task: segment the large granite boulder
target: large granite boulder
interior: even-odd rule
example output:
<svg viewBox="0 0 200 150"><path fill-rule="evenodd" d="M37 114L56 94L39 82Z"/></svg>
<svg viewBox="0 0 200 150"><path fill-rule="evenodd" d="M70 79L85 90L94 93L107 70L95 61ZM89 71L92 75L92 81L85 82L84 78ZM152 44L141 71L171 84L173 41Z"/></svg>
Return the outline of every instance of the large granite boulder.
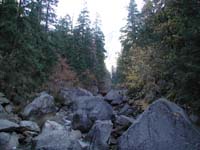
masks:
<svg viewBox="0 0 200 150"><path fill-rule="evenodd" d="M56 107L54 102L54 98L48 94L44 92L42 92L40 96L34 99L31 103L26 106L22 114L24 114L22 115L26 117L35 116L39 116L44 114L53 113L51 112L56 112Z"/></svg>
<svg viewBox="0 0 200 150"><path fill-rule="evenodd" d="M42 130L41 134L34 139L35 147L34 145L35 150L43 150L41 149L50 150L82 150L82 148L77 138L80 138L78 137L77 136L77 132L75 137L75 133L70 133L70 131L66 130L62 125L57 123L53 121L47 121L44 126Z"/></svg>
<svg viewBox="0 0 200 150"><path fill-rule="evenodd" d="M10 104L10 101L6 98L4 94L1 93L0 96L0 103L1 105L5 105Z"/></svg>
<svg viewBox="0 0 200 150"><path fill-rule="evenodd" d="M122 115L118 116L116 116L115 123L116 124L120 126L123 126L124 128L128 127L132 124L134 123L135 119L133 119L133 118Z"/></svg>
<svg viewBox="0 0 200 150"><path fill-rule="evenodd" d="M17 129L18 127L19 129L19 125L15 123L5 119L0 119L0 132L11 132Z"/></svg>
<svg viewBox="0 0 200 150"><path fill-rule="evenodd" d="M91 127L96 120L111 120L113 116L113 110L111 106L100 97L88 96L90 97L86 96L85 97L81 97L75 101L75 102L73 106L75 112L74 113L72 124L74 129L78 129L82 131L83 132L88 132Z"/></svg>
<svg viewBox="0 0 200 150"><path fill-rule="evenodd" d="M126 90L115 90L113 89L109 91L105 97L105 100L109 102L114 105L116 104L120 104L127 99L126 94Z"/></svg>
<svg viewBox="0 0 200 150"><path fill-rule="evenodd" d="M37 123L32 121L22 120L24 121L20 121L20 127L28 128L26 129L34 132L40 132L40 129Z"/></svg>
<svg viewBox="0 0 200 150"><path fill-rule="evenodd" d="M63 131L65 130L64 126L54 121L47 120L44 124L42 128L42 133L48 133L52 131L64 130Z"/></svg>
<svg viewBox="0 0 200 150"><path fill-rule="evenodd" d="M88 150L108 150L109 148L108 143L109 145L109 140L112 130L113 125L111 121L109 120L102 121L98 120L97 120L89 132L87 136L87 140L89 143L89 145Z"/></svg>
<svg viewBox="0 0 200 150"><path fill-rule="evenodd" d="M119 138L119 142L118 144L119 150L199 150L200 146L200 133L197 128L193 126L187 116L182 109L175 104L164 99L160 99L150 105L148 109L142 114L138 118L132 126Z"/></svg>
<svg viewBox="0 0 200 150"><path fill-rule="evenodd" d="M15 133L10 133L0 132L0 150L16 150L19 144L18 140L19 138L17 134Z"/></svg>
<svg viewBox="0 0 200 150"><path fill-rule="evenodd" d="M136 110L136 109L128 104L126 104L119 110L118 114L120 115L133 116L133 115Z"/></svg>
<svg viewBox="0 0 200 150"><path fill-rule="evenodd" d="M92 93L84 89L80 88L64 88L60 91L59 96L61 100L61 103L64 103L66 105L71 105L74 101L75 100L81 96L92 96Z"/></svg>

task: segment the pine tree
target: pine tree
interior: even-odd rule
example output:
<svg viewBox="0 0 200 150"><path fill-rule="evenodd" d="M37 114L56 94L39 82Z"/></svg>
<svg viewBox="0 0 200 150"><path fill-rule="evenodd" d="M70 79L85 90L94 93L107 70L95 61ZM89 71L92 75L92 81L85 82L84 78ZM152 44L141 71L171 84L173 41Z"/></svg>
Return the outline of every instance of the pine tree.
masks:
<svg viewBox="0 0 200 150"><path fill-rule="evenodd" d="M7 94L14 93L19 96L25 97L29 93L32 91L47 78L48 72L53 64L55 60L55 56L52 50L50 42L46 38L47 36L42 29L39 18L38 8L38 3L26 0L27 1L20 1L20 4L14 1L5 1L0 7L1 14L0 19L1 20L0 37L1 41L0 46L0 53L2 56L0 67L1 69L2 75L0 79L1 88L0 90Z"/></svg>
<svg viewBox="0 0 200 150"><path fill-rule="evenodd" d="M135 0L130 0L129 6L128 7L128 11L127 22L126 26L122 28L121 33L122 31L122 35L120 39L121 40L122 48L122 52L119 59L118 60L117 76L118 76L120 82L122 82L126 80L127 79L125 79L131 64L129 63L131 58L130 57L129 52L132 46L138 42L138 38L140 23L140 18L139 13L137 9L137 4L136 6Z"/></svg>
<svg viewBox="0 0 200 150"><path fill-rule="evenodd" d="M93 42L94 46L93 48L94 62L95 63L93 68L98 79L100 80L105 74L106 70L104 61L105 59L105 53L106 51L104 47L105 46L105 42L104 35L100 27L101 23L101 22L98 16L97 16L95 21L94 24L94 38Z"/></svg>
<svg viewBox="0 0 200 150"><path fill-rule="evenodd" d="M164 0L146 0L140 16L139 30L135 33L133 30L128 34L123 37L123 41L132 41L127 39L131 37L130 34L137 35L134 42L125 50L124 44L129 42L122 43L123 47L123 51L118 61L117 75L122 73L124 81L130 83L133 88L140 89L137 85L139 80L142 88L140 96L143 99L154 100L162 95L180 104L191 108L192 111L199 112L200 110L200 104L198 99L200 86L199 83L199 36L200 30L198 25L200 16L198 9L200 8L200 3L194 0L190 1L184 0L180 1ZM124 75L122 70L126 70ZM132 94L134 95L134 90L132 90Z"/></svg>
<svg viewBox="0 0 200 150"><path fill-rule="evenodd" d="M55 24L55 19L56 17L54 8L57 6L58 2L58 0L43 0L44 17L45 25L45 31L47 32L49 28L49 25L53 25L54 22Z"/></svg>
<svg viewBox="0 0 200 150"><path fill-rule="evenodd" d="M89 18L89 13L87 9L87 7L85 7L80 13L78 19L77 25L74 30L74 36L76 44L77 55L76 60L77 58L77 67L80 68L80 71L83 71L87 69L91 69L92 67L92 59L91 55L92 47L92 31L90 23L91 23L90 19Z"/></svg>

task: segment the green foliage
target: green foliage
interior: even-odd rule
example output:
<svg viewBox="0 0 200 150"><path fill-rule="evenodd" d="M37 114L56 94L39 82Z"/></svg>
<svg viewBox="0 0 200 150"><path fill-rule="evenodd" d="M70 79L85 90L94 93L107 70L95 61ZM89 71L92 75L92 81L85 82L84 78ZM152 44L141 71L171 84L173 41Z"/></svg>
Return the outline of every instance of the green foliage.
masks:
<svg viewBox="0 0 200 150"><path fill-rule="evenodd" d="M67 63L72 67L82 80L84 84L96 82L99 82L105 75L106 70L104 62L105 57L104 40L104 36L101 30L99 21L95 22L94 26L91 25L89 17L89 13L86 7L81 11L75 27L73 27L73 21L69 15L61 19L56 23L56 17L54 10L59 0L39 0L35 1L29 0L20 1L18 2L14 0L5 0L0 5L0 91L4 92L9 98L19 97L26 98L43 84L48 79L51 72L56 63L60 63L57 60L57 56L64 58L63 60L67 60Z"/></svg>
<svg viewBox="0 0 200 150"><path fill-rule="evenodd" d="M138 16L139 22L135 19L134 22L127 18L127 25L131 24L133 25L137 23L135 30L125 30L125 35L122 40L123 51L118 61L118 66L117 70L119 78L122 78L123 83L126 83L130 89L137 89L138 87L142 87L141 93L150 92L153 96L149 99L151 100L161 96L165 96L174 101L182 105L189 107L193 111L200 112L200 104L199 100L200 94L199 68L200 64L200 47L199 43L200 35L200 30L199 26L200 20L200 2L193 0L189 1L185 0L177 1L167 0L156 1L158 0L147 0L140 14L132 13L136 9L130 7L128 18L132 15L132 19ZM142 98L150 98L145 94L140 94Z"/></svg>
<svg viewBox="0 0 200 150"><path fill-rule="evenodd" d="M55 43L59 53L63 56L67 58L68 64L73 67L73 68L80 76L80 80L85 84L84 78L82 78L83 74L86 72L90 72L91 75L94 74L96 79L93 79L99 81L105 76L106 69L104 61L105 57L104 40L104 36L102 31L101 31L99 18L97 18L94 24L94 26L91 25L91 22L89 18L89 13L86 7L80 13L79 17L77 21L77 25L73 28L72 21L69 15L59 20L57 25L56 26L56 30L54 31ZM87 79L85 78L85 80L89 80Z"/></svg>
<svg viewBox="0 0 200 150"><path fill-rule="evenodd" d="M0 5L0 23L1 21L0 30L0 53L1 57L0 62L0 70L1 74L0 79L0 90L5 92L7 95L12 96L18 95L26 98L26 94L30 93L36 89L39 85L47 79L50 69L54 64L56 59L51 42L49 39L49 34L44 32L40 24L40 20L38 20L37 6L38 6L36 2L26 4L25 2L19 5L14 1L9 1ZM24 7L25 3L29 11Z"/></svg>

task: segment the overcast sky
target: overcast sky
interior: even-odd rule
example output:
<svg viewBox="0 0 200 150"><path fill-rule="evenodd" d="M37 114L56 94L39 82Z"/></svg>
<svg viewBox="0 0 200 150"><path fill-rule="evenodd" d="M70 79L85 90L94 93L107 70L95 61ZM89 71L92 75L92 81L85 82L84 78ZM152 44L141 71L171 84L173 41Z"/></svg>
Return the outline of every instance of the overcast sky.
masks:
<svg viewBox="0 0 200 150"><path fill-rule="evenodd" d="M119 40L120 34L120 28L124 26L126 23L127 11L127 7L129 3L129 0L87 0L87 6L90 13L90 17L93 21L95 17L98 12L102 22L102 29L104 33L105 37L105 47L107 51L106 57L107 55L107 57L105 62L108 69L110 72L112 66L116 66L116 61L119 54L121 50L121 45ZM60 16L64 16L68 14L76 21L81 9L83 6L84 0L59 0L59 2L57 10L57 15ZM143 4L143 0L136 0L137 5L139 10L141 9Z"/></svg>

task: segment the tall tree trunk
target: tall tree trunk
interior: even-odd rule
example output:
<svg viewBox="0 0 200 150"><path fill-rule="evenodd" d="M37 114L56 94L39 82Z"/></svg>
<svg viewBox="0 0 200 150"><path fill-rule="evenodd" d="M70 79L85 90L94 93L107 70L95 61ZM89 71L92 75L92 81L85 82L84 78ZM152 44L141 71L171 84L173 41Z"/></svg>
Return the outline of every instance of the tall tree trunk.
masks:
<svg viewBox="0 0 200 150"><path fill-rule="evenodd" d="M48 30L48 26L49 20L48 21L49 17L49 12L50 6L50 2L48 0L47 5L46 15L45 22L45 29L46 33Z"/></svg>

